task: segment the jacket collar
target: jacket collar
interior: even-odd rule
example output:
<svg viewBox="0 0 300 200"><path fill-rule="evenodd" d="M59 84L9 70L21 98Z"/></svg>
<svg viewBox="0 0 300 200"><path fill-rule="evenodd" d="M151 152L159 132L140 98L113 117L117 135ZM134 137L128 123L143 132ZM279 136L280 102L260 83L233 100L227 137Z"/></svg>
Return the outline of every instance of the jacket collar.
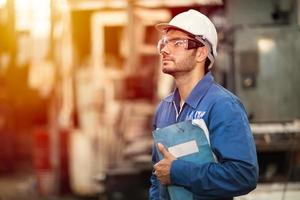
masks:
<svg viewBox="0 0 300 200"><path fill-rule="evenodd" d="M187 98L185 103L194 108L195 109L198 105L207 92L209 88L212 84L214 81L214 79L211 73L212 72L208 72L196 85L191 92ZM179 93L178 88L176 88L171 95L166 98L165 101L170 102L176 102L174 103L178 106L180 102L180 97Z"/></svg>

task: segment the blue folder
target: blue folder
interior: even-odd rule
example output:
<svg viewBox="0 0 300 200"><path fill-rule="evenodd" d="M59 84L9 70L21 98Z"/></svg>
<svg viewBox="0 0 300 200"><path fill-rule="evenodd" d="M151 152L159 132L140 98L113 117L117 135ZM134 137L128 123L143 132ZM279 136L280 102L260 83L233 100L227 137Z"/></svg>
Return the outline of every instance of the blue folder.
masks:
<svg viewBox="0 0 300 200"><path fill-rule="evenodd" d="M209 162L215 162L214 156L211 150L209 140L205 133L205 129L202 128L194 123L190 120L185 121L170 125L161 129L154 130L153 133L154 144L157 146L158 143L162 143L169 151L172 154L180 160L184 160L201 164ZM171 200L193 200L193 195L190 191L183 187L178 185L168 185L168 190ZM164 158L156 147L160 160Z"/></svg>

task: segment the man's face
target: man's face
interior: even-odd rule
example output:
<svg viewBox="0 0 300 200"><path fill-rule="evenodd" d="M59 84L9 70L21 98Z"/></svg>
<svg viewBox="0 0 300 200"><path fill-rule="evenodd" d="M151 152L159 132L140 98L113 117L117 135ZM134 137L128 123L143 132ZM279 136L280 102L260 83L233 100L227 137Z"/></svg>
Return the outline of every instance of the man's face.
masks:
<svg viewBox="0 0 300 200"><path fill-rule="evenodd" d="M162 60L162 71L167 74L173 75L187 73L191 71L195 68L196 64L196 59L195 61L196 53L196 49L187 49L187 39L190 39L187 34L181 31L177 30L170 30L163 36L162 40L161 45L158 45Z"/></svg>

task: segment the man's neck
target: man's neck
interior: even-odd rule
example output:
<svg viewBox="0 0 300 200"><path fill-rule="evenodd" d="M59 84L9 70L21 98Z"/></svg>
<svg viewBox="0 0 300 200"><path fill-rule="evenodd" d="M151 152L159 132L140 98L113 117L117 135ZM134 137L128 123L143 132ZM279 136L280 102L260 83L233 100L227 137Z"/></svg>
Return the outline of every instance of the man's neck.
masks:
<svg viewBox="0 0 300 200"><path fill-rule="evenodd" d="M191 73L183 75L179 75L175 77L175 82L179 92L180 96L180 102L185 102L187 98L190 94L193 89L200 80L204 77L204 73L199 72L197 73Z"/></svg>

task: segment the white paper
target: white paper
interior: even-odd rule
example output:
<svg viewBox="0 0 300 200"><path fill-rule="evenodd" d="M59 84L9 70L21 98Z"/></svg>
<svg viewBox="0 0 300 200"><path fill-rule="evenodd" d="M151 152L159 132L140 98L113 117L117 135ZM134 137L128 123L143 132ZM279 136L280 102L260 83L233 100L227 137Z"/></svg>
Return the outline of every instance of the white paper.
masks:
<svg viewBox="0 0 300 200"><path fill-rule="evenodd" d="M195 140L193 140L188 142L187 142L176 145L168 148L168 150L171 154L177 158L188 155L198 152L199 152L199 150L197 144Z"/></svg>
<svg viewBox="0 0 300 200"><path fill-rule="evenodd" d="M209 132L205 122L203 119L193 119L192 122L192 124L197 126L201 128L202 128L202 129L204 132L207 139L209 146L210 144Z"/></svg>

